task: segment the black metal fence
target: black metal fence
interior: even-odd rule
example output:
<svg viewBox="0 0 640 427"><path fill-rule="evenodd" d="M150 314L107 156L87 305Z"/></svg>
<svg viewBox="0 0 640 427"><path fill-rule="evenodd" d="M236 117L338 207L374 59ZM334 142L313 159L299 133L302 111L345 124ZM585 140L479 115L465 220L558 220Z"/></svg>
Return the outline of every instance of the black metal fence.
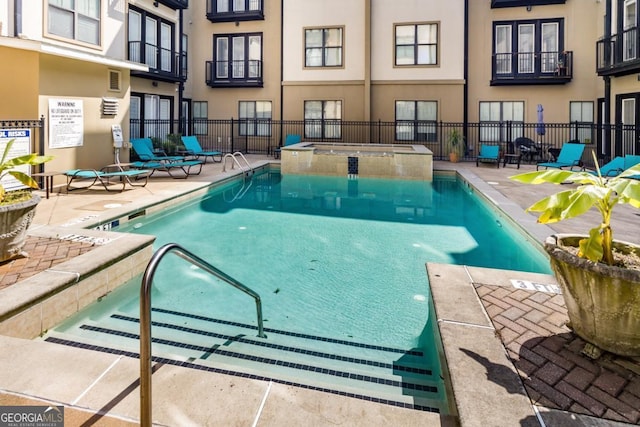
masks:
<svg viewBox="0 0 640 427"><path fill-rule="evenodd" d="M520 137L528 138L538 144L540 156L546 158L549 149L558 149L567 141L578 141L587 145L583 160L585 164L592 165L591 151L595 151L599 159L606 161L617 155L640 153L640 134L637 126L610 125L606 126L590 123L545 123L501 122L457 123L435 122L385 122L381 121L369 122L322 120L283 121L258 119L254 120L227 119L223 120L194 120L179 127L178 121L164 120L132 120L130 126L131 138L152 137L157 144L162 144L167 151L174 149L178 129L185 129L184 134L197 136L203 149L220 151L225 153L238 151L257 154L272 154L275 148L283 145L287 134L300 134L303 141L347 143L398 144L424 145L432 151L436 159L447 159L450 151L448 140L454 129L464 134L464 142L460 154L463 160L475 160L481 144L499 145L505 154L513 151L513 142ZM613 150L604 149L606 140L612 142Z"/></svg>

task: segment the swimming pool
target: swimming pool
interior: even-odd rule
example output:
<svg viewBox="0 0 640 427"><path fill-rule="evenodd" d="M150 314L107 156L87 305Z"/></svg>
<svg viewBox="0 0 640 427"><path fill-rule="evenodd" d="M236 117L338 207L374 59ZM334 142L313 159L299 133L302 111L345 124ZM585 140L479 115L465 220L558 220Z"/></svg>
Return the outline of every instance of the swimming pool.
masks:
<svg viewBox="0 0 640 427"><path fill-rule="evenodd" d="M152 216L135 218L118 230L157 235L156 247L175 241L262 295L267 340L256 338L254 301L174 256L165 258L156 276L153 290L154 352L228 372L236 372L413 408L446 412L446 404L429 304L429 292L424 262L440 262L548 273L548 263L541 251L528 245L523 238L454 177L440 177L432 182L282 175L270 170L247 181L241 180L221 186L206 196ZM129 283L51 332L47 339L74 336L96 343L137 351L139 280Z"/></svg>

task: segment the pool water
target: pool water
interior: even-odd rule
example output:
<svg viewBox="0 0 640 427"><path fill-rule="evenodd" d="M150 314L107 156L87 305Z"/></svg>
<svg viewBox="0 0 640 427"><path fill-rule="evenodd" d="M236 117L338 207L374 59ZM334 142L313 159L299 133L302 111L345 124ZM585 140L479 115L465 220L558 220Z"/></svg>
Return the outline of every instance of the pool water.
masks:
<svg viewBox="0 0 640 427"><path fill-rule="evenodd" d="M340 353L345 358L383 359L395 368L404 358L409 366L426 366L439 386L439 399L444 397L430 308L430 299L425 262L434 262L549 273L548 262L541 251L531 246L504 220L454 177L438 177L432 182L289 175L268 171L252 178L223 185L204 197L154 215L138 217L114 231L156 235L155 247L176 242L261 295L267 337L286 347L299 348L298 337L310 337L311 355ZM256 315L253 299L177 257L166 256L156 272L152 294L153 321L176 324L166 339L180 341L180 329L226 328L221 339L229 341L231 336L255 337ZM108 324L115 315L133 319L131 332L137 330L139 278L118 290L57 328L56 332L90 334L77 325L89 323L95 325ZM155 344L153 350L177 354L179 345ZM380 354L380 348L400 349L400 353ZM262 348L257 351L260 357L275 358ZM428 397L427 407L443 408ZM413 359L412 350L424 355ZM232 329L234 325L244 328L241 332ZM212 345L208 334L205 345Z"/></svg>

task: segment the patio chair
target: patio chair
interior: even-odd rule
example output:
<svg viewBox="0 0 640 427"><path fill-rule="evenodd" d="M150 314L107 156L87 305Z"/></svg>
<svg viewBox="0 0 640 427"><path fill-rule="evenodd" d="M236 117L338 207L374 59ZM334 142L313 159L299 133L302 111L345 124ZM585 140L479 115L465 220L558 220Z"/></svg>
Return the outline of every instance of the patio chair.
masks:
<svg viewBox="0 0 640 427"><path fill-rule="evenodd" d="M564 143L558 155L557 160L549 162L544 162L536 164L536 170L539 170L540 167L561 169L567 167L571 170L576 166L580 167L582 165L581 158L584 151L585 145L581 143Z"/></svg>
<svg viewBox="0 0 640 427"><path fill-rule="evenodd" d="M606 177L613 177L619 175L624 169L624 158L620 156L617 156L609 162L603 165L599 168L601 176ZM597 169L592 171L586 171L593 175L597 175Z"/></svg>
<svg viewBox="0 0 640 427"><path fill-rule="evenodd" d="M213 150L211 151L204 151L201 146L196 136L182 136L181 139L185 147L184 153L197 158L204 157L204 163L206 163L207 157L211 157L213 162L221 162L223 156L222 152ZM215 157L219 157L218 161Z"/></svg>
<svg viewBox="0 0 640 427"><path fill-rule="evenodd" d="M202 169L203 161L199 160L192 160L188 161L185 160L181 161L164 162L160 161L142 162L142 161L130 163L129 166L135 169L146 169L150 171L149 177L155 172L158 171L166 172L171 178L181 178L185 179L192 175L199 175ZM173 174L178 171L183 171L177 176ZM193 167L197 170L192 171Z"/></svg>
<svg viewBox="0 0 640 427"><path fill-rule="evenodd" d="M301 142L301 136L297 134L288 134L285 139L284 146L287 146L299 143ZM274 158L279 158L281 153L281 147L276 147L274 150Z"/></svg>
<svg viewBox="0 0 640 427"><path fill-rule="evenodd" d="M93 169L74 169L63 172L67 179L67 192L80 189L88 189L96 184L100 184L108 191L114 191L109 188L111 178L118 178L120 183L122 183L122 187L119 192L124 191L126 184L142 187L146 186L149 177L152 171L146 169L122 170L111 172L100 171ZM91 180L90 184L81 186L72 186L72 183L78 181L87 181ZM132 179L136 180L144 178L143 182L139 184L133 184Z"/></svg>
<svg viewBox="0 0 640 427"><path fill-rule="evenodd" d="M130 140L132 148L136 154L138 158L142 161L180 161L184 160L184 156L175 156L159 155L156 153L154 153L153 146L152 142L150 138L139 138L137 139L132 139Z"/></svg>
<svg viewBox="0 0 640 427"><path fill-rule="evenodd" d="M499 158L499 154L500 147L497 145L488 145L482 144L480 148L480 152L476 158L476 166L479 166L479 162L496 162L498 169L500 165Z"/></svg>
<svg viewBox="0 0 640 427"><path fill-rule="evenodd" d="M533 162L536 157L540 158L541 154L541 147L529 138L525 137L517 137L514 142L515 149L519 151L524 159L528 159L529 162Z"/></svg>
<svg viewBox="0 0 640 427"><path fill-rule="evenodd" d="M628 169L638 164L640 164L640 155L625 155L624 160L624 167L623 165L624 170Z"/></svg>

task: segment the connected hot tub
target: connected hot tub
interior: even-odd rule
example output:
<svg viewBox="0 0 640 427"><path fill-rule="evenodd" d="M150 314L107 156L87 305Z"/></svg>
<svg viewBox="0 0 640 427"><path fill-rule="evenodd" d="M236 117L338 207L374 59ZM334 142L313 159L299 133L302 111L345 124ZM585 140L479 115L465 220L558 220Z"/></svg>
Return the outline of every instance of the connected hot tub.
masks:
<svg viewBox="0 0 640 427"><path fill-rule="evenodd" d="M423 180L432 181L433 175L433 152L422 145L374 144L359 144L316 142L303 142L281 148L281 174L305 174L381 178Z"/></svg>

